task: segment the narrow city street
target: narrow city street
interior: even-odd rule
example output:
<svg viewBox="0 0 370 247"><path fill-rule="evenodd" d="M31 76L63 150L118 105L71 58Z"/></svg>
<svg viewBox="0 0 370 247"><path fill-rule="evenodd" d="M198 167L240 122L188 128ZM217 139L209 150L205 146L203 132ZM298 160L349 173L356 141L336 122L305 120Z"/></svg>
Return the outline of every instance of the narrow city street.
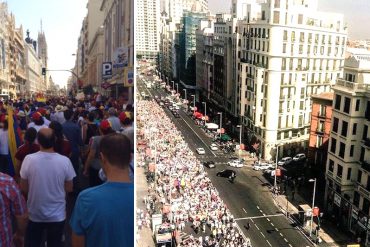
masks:
<svg viewBox="0 0 370 247"><path fill-rule="evenodd" d="M219 151L212 151L209 147L212 141L199 126L197 126L188 114L182 108L179 111L180 118L175 118L171 112L164 106L163 106L167 114L182 133L187 143L195 154L197 148L201 147L205 149L205 155L198 155L197 158L202 161L214 161L217 168L208 169L207 173L215 187L216 187L227 206L231 211L238 223L239 228L242 230L245 236L250 238L253 246L295 246L299 247L306 246L311 246L311 244L297 229L294 224L281 213L274 203L270 189L266 180L260 172L252 170L252 165L250 164L242 168L231 168L237 172L237 177L234 183L230 183L227 179L215 176L217 172L227 168L230 169L226 164L232 154L226 155ZM166 97L167 93L162 89L146 88L143 80L139 79L137 83L139 93L144 92L152 99L156 96ZM144 79L151 82L153 77L148 77ZM249 221L250 227L249 231L245 227ZM248 217L256 217L252 219L243 219Z"/></svg>

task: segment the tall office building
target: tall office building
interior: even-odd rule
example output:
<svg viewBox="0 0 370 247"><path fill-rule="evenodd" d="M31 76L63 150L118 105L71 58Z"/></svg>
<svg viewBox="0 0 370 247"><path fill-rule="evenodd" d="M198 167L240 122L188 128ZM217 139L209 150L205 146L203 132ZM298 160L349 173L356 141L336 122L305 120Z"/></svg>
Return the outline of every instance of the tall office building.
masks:
<svg viewBox="0 0 370 247"><path fill-rule="evenodd" d="M238 84L239 95L236 109L244 128L245 137L250 142L256 139L261 140L262 154L263 158L268 159L276 157L276 146L279 146L279 157L287 155L291 156L307 150L310 130L311 95L330 91L337 78L341 76L345 53L347 33L342 14L323 12L317 11L317 0L271 0L261 1L255 0L245 1L239 0L232 3L243 2L243 13L232 13L239 18L237 30L225 30L238 33L242 36L236 45L239 49L237 54ZM241 12L235 6L234 11Z"/></svg>
<svg viewBox="0 0 370 247"><path fill-rule="evenodd" d="M135 38L135 47L138 58L149 59L156 59L159 51L159 46L160 38L159 34L160 28L160 1L152 0L137 0L136 3L137 9L135 21L136 25Z"/></svg>

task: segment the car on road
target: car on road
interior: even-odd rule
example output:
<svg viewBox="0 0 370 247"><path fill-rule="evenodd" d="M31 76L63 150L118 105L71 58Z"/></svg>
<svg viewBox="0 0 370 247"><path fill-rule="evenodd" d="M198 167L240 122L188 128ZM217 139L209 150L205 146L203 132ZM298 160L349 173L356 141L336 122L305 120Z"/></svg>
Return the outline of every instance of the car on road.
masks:
<svg viewBox="0 0 370 247"><path fill-rule="evenodd" d="M293 157L293 161L302 161L306 159L306 157L304 153L299 153L301 154L297 154L297 155Z"/></svg>
<svg viewBox="0 0 370 247"><path fill-rule="evenodd" d="M217 144L213 143L210 145L210 149L213 151L217 151L218 149L218 148Z"/></svg>
<svg viewBox="0 0 370 247"><path fill-rule="evenodd" d="M205 149L203 148L197 148L196 150L199 155L204 155L205 153Z"/></svg>
<svg viewBox="0 0 370 247"><path fill-rule="evenodd" d="M271 176L271 173L275 172L275 168L273 167L271 167L263 171L264 174L270 174Z"/></svg>
<svg viewBox="0 0 370 247"><path fill-rule="evenodd" d="M180 116L178 112L176 111L172 111L173 114L175 118L180 118Z"/></svg>
<svg viewBox="0 0 370 247"><path fill-rule="evenodd" d="M253 165L253 170L257 170L256 171L262 170L262 171L267 169L275 167L271 164L265 163L257 163Z"/></svg>
<svg viewBox="0 0 370 247"><path fill-rule="evenodd" d="M229 180L233 182L236 177L236 172L232 170L228 169L227 169L220 171L216 173L216 176L221 177L229 178Z"/></svg>
<svg viewBox="0 0 370 247"><path fill-rule="evenodd" d="M241 168L244 166L243 161L239 160L231 160L233 161L229 161L227 164L232 167Z"/></svg>
<svg viewBox="0 0 370 247"><path fill-rule="evenodd" d="M208 168L215 168L216 166L215 167L215 162L213 161L207 161L203 163L204 166Z"/></svg>
<svg viewBox="0 0 370 247"><path fill-rule="evenodd" d="M279 166L282 166L290 164L292 161L293 160L292 157L285 157L281 159L278 163Z"/></svg>

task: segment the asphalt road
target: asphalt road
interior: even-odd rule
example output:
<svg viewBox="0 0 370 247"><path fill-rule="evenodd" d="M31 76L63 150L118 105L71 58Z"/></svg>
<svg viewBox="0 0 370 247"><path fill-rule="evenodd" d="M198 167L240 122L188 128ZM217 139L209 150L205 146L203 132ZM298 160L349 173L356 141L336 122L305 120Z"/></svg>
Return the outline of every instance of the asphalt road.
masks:
<svg viewBox="0 0 370 247"><path fill-rule="evenodd" d="M236 219L245 236L250 238L254 247L275 247L294 246L298 247L313 246L291 223L279 210L274 203L273 199L265 178L260 171L254 171L250 165L243 168L233 168L237 173L237 177L233 184L226 179L215 176L217 172L226 168L230 169L225 163L230 159L220 151L210 151L209 146L212 142L208 136L203 132L183 110L180 110L180 118L175 118L171 112L164 106L166 113L170 117L177 127L182 133L189 146L196 154L195 149L202 146L206 151L206 155L197 155L201 161L208 160L213 160L217 164L216 168L207 170L207 172L213 184L218 190L221 197ZM156 95L166 96L164 89L147 89L140 77L137 84L139 94L143 91L153 97ZM244 226L249 222L251 227L248 231ZM247 217L260 217L262 218L244 219ZM151 81L154 79L148 76L146 80Z"/></svg>

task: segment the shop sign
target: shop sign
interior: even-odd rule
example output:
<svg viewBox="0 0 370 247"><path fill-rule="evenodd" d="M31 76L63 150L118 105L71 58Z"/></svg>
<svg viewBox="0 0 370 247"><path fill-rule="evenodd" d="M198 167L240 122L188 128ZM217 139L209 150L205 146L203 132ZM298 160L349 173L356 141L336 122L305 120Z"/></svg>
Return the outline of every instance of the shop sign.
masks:
<svg viewBox="0 0 370 247"><path fill-rule="evenodd" d="M341 199L340 195L339 195L335 193L334 196L334 202L339 208L341 205Z"/></svg>

